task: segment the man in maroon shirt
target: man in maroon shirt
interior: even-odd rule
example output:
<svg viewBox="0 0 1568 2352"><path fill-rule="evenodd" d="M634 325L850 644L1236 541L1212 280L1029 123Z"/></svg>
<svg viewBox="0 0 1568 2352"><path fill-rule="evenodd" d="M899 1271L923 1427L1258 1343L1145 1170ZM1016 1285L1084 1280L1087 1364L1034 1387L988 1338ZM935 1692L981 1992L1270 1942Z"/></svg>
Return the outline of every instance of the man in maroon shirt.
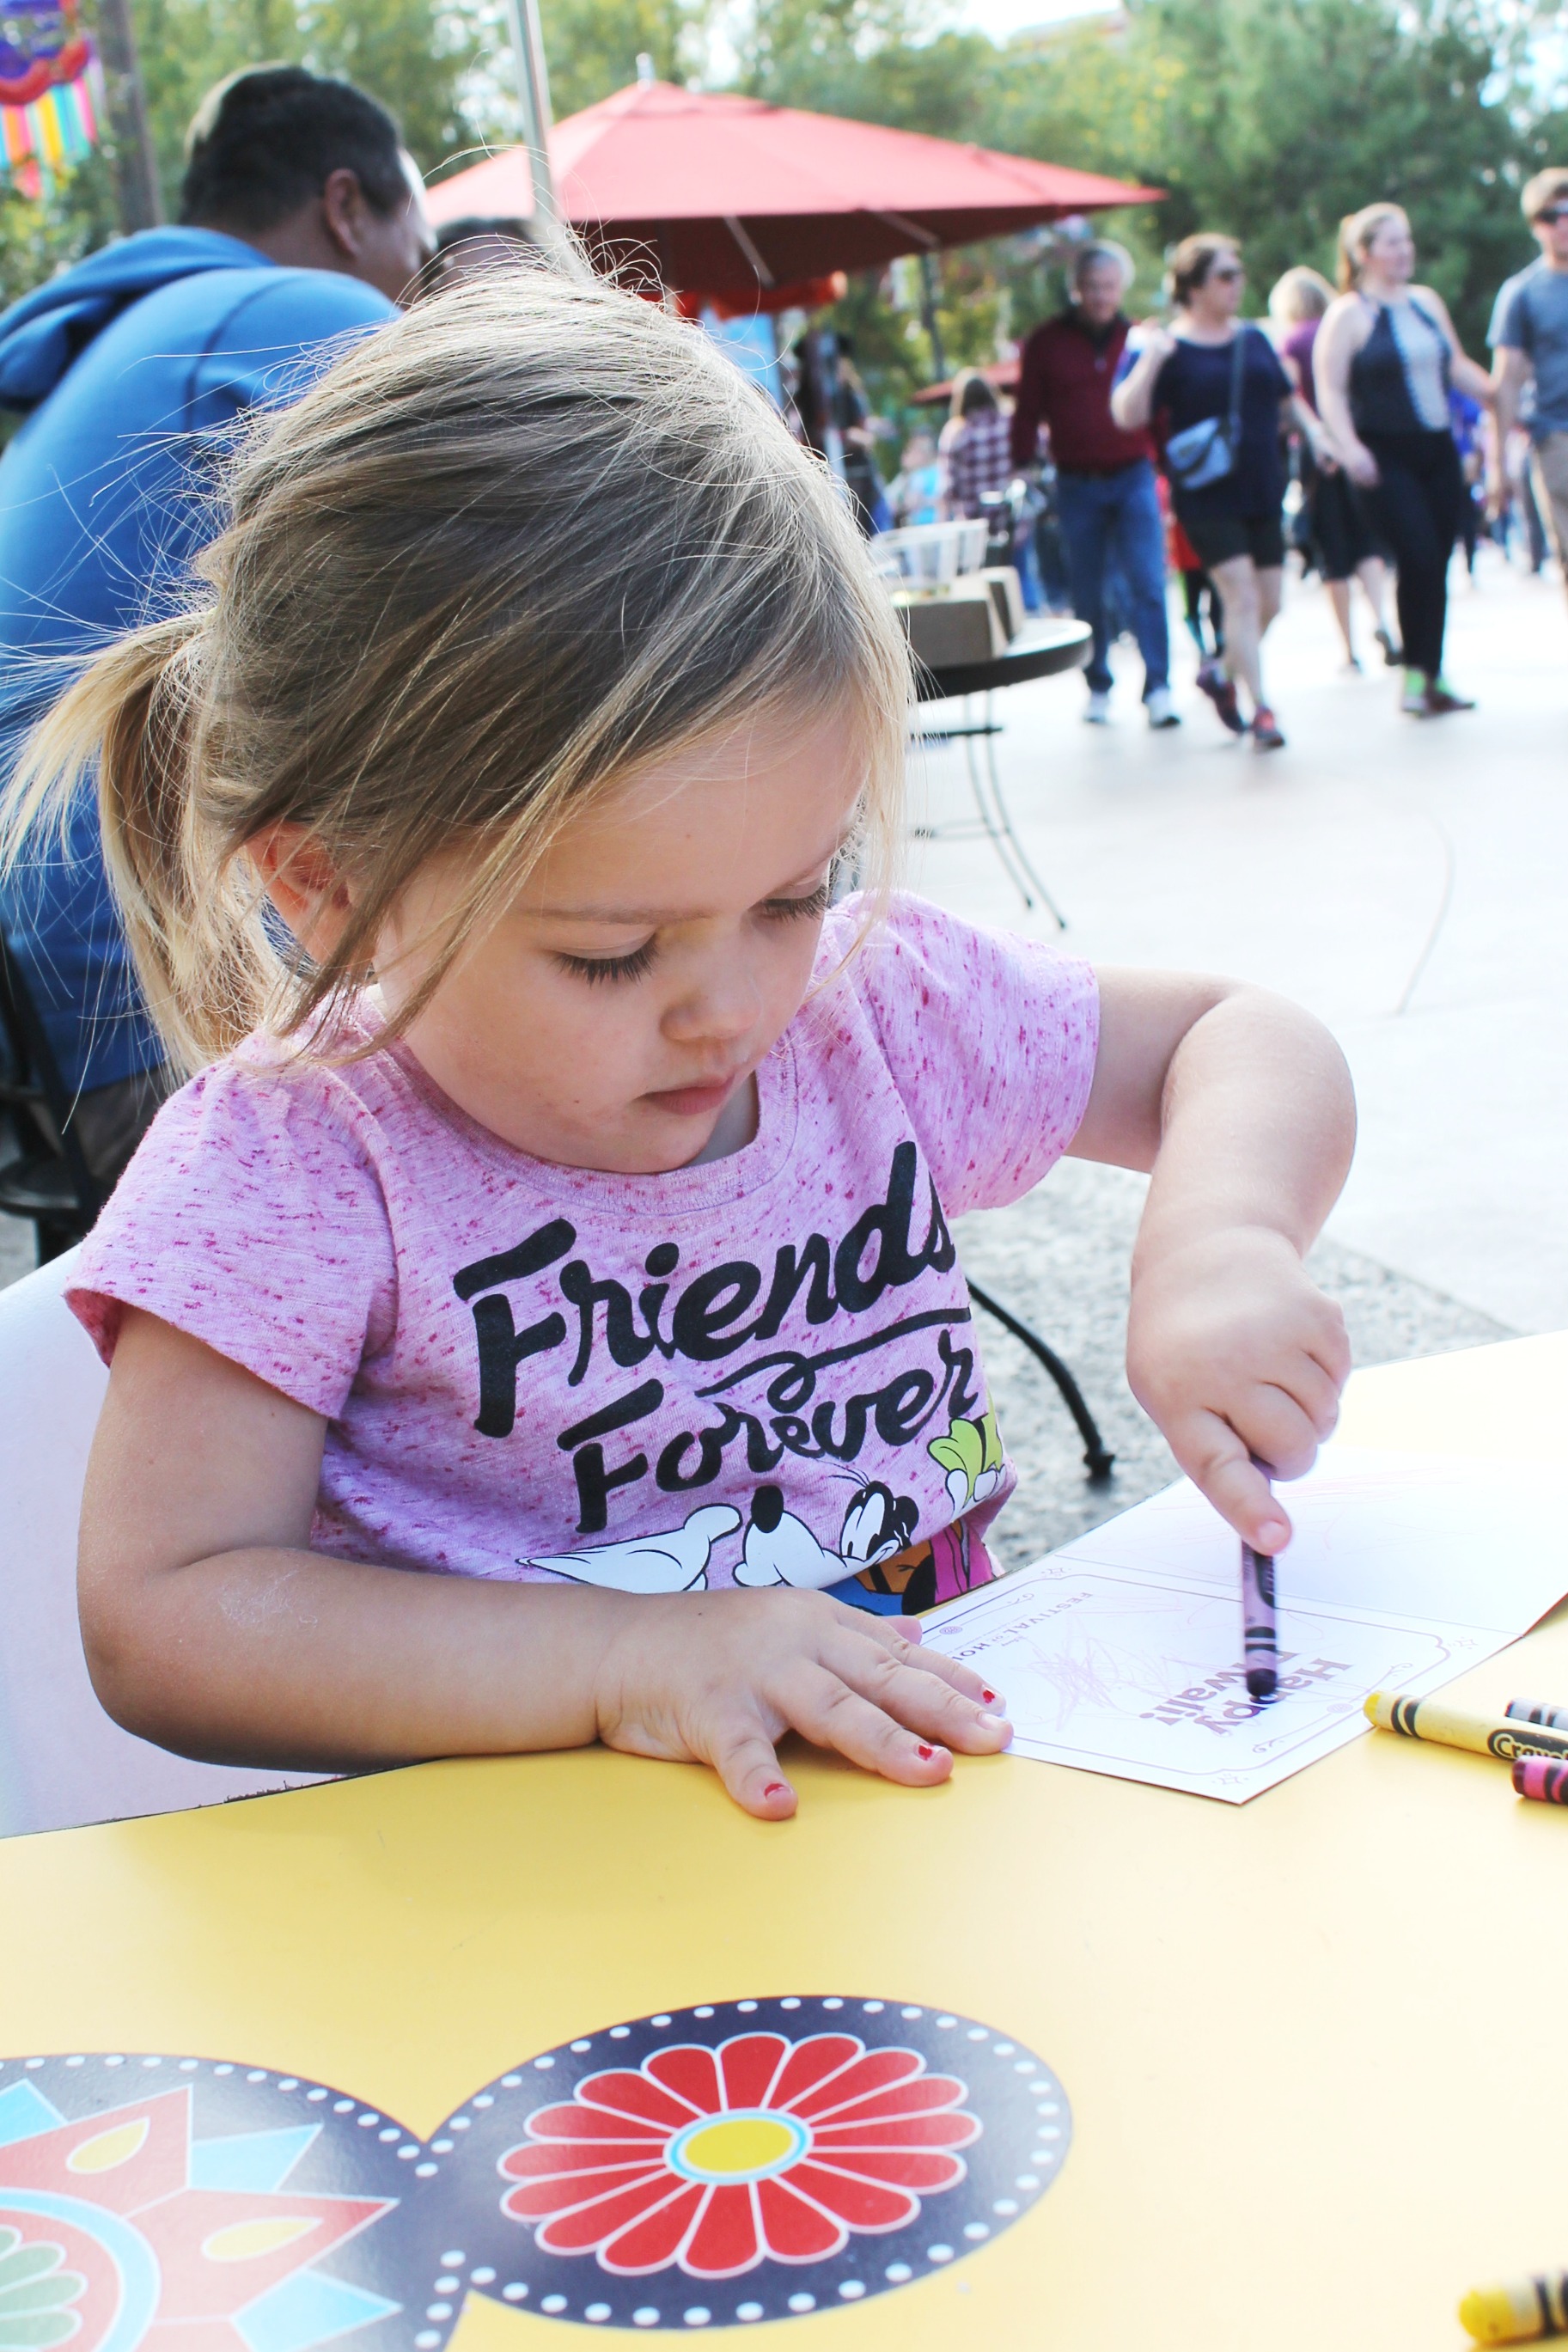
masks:
<svg viewBox="0 0 1568 2352"><path fill-rule="evenodd" d="M1019 390L1012 423L1012 462L1020 468L1036 462L1040 425L1048 426L1058 480L1058 511L1075 612L1093 631L1086 719L1107 724L1112 680L1105 593L1108 558L1119 574L1145 672L1144 698L1150 726L1165 729L1180 723L1170 697L1166 544L1153 465L1154 446L1148 431L1124 432L1111 419L1110 398L1130 328L1121 306L1132 275L1131 260L1119 247L1090 243L1076 255L1071 272L1071 301L1062 313L1038 328L1023 345Z"/></svg>

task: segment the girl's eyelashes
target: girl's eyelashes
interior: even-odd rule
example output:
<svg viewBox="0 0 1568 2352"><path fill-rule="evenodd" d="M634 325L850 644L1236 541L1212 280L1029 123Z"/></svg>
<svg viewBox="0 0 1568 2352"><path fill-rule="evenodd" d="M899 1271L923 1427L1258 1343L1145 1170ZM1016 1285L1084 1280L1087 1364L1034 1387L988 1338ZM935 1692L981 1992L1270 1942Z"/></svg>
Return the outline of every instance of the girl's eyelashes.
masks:
<svg viewBox="0 0 1568 2352"><path fill-rule="evenodd" d="M591 983L609 982L632 982L644 977L654 961L654 943L650 940L641 948L628 954L616 957L583 957L558 951L555 960L561 968Z"/></svg>
<svg viewBox="0 0 1568 2352"><path fill-rule="evenodd" d="M813 891L803 897L776 898L763 902L761 911L770 919L787 920L799 918L820 917L825 914L831 903L831 880L828 876Z"/></svg>
<svg viewBox="0 0 1568 2352"><path fill-rule="evenodd" d="M651 939L636 950L622 956L593 957L575 955L563 950L556 952L554 960L560 968L590 982L633 982L644 977L655 961L656 942ZM831 904L831 878L827 877L813 891L803 897L781 898L762 902L758 911L768 920L779 921L823 916Z"/></svg>

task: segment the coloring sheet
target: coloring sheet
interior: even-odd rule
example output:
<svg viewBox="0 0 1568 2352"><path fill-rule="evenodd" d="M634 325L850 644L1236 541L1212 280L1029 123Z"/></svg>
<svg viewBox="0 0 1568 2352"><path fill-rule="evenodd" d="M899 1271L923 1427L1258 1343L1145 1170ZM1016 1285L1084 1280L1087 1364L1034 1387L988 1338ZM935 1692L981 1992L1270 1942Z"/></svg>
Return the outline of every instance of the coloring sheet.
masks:
<svg viewBox="0 0 1568 2352"><path fill-rule="evenodd" d="M1375 1688L1426 1696L1523 1633L1568 1592L1568 1540L1561 1508L1561 1482L1544 1465L1327 1446L1308 1478L1279 1489L1295 1536L1278 1563L1280 1692L1270 1701L1249 1697L1241 1661L1239 1539L1186 1480L1025 1570L949 1603L923 1621L926 1643L975 1666L1001 1693L1015 1727L1014 1753L1241 1803L1368 1729L1361 1704Z"/></svg>

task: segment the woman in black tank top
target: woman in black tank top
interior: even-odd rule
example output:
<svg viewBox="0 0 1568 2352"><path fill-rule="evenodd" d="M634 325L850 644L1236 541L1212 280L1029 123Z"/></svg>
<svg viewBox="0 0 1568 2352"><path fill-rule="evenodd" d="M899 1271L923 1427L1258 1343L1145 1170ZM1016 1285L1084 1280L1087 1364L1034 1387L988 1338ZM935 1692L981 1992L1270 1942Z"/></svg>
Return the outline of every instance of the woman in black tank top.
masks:
<svg viewBox="0 0 1568 2352"><path fill-rule="evenodd" d="M1322 413L1347 473L1360 491L1397 565L1397 604L1406 667L1402 708L1416 716L1434 716L1472 707L1447 685L1442 673L1448 572L1463 510L1464 485L1449 415L1449 393L1456 386L1490 405L1490 378L1463 352L1442 299L1428 288L1411 286L1416 253L1407 218L1396 205L1376 204L1348 218L1340 227L1342 295L1327 312L1313 352Z"/></svg>

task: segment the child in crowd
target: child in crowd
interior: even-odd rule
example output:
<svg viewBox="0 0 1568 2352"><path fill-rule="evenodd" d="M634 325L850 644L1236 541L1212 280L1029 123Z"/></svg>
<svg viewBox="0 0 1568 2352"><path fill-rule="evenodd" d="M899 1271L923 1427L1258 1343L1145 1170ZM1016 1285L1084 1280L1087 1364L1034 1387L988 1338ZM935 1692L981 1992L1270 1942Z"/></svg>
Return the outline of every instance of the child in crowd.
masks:
<svg viewBox="0 0 1568 2352"><path fill-rule="evenodd" d="M935 436L925 432L912 433L903 451L900 471L887 488L887 498L895 525L899 527L934 523L944 519L946 470L938 456Z"/></svg>
<svg viewBox="0 0 1568 2352"><path fill-rule="evenodd" d="M1314 1021L1254 990L1168 974L1102 971L891 893L910 683L903 633L833 485L701 333L601 285L517 273L440 294L361 343L237 453L227 518L190 607L108 648L57 705L12 790L9 842L57 816L94 761L107 853L150 1006L192 1081L167 1104L81 1253L68 1297L113 1369L85 1491L78 1573L84 1640L99 1695L124 1725L187 1754L321 1768L588 1743L708 1763L757 1817L794 1810L774 1745L790 1728L894 1780L924 1786L1010 1736L997 1693L920 1644L913 1611L988 1580L987 1528L1011 1488L948 1220L1021 1195L1065 1150L1154 1172L1133 1271L1130 1374L1180 1462L1246 1539L1272 1553L1290 1531L1254 1456L1296 1475L1333 1425L1348 1358L1342 1322L1301 1265L1348 1164L1353 1111L1341 1057ZM835 903L846 866L869 887Z"/></svg>

